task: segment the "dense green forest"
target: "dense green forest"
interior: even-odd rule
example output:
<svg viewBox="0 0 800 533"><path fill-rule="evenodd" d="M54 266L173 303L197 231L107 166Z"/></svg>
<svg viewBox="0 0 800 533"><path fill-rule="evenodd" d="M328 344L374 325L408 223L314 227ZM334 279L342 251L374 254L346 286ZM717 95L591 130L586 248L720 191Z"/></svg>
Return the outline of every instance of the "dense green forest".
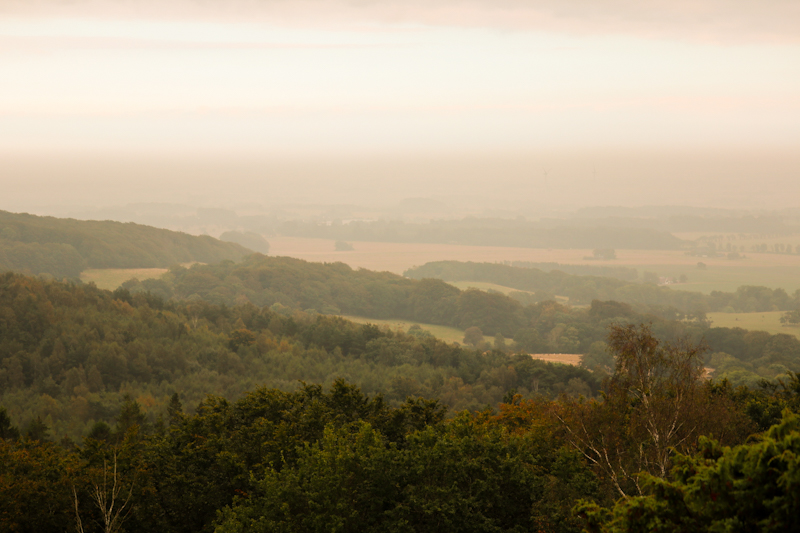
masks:
<svg viewBox="0 0 800 533"><path fill-rule="evenodd" d="M400 221L354 221L346 224L296 221L285 221L277 230L281 235L349 241L406 242L537 248L586 249L601 248L663 250L674 250L690 247L691 243L682 240L663 230L644 227L640 225L620 226L609 224L583 225L572 221L558 221L554 223L533 222L522 219L466 218L459 220L433 220L427 223L407 223Z"/></svg>
<svg viewBox="0 0 800 533"><path fill-rule="evenodd" d="M28 532L77 531L176 532L458 531L479 532L648 530L662 523L693 530L717 528L734 517L744 530L785 530L794 524L796 464L791 455L800 453L800 391L800 341L791 336L709 327L701 315L645 311L621 302L594 300L586 308L570 308L549 300L525 306L505 296L452 287L437 279L416 280L344 266L254 255L241 262L173 268L163 280L132 281L113 292L78 283L7 273L0 276L0 530ZM466 346L442 343L420 327L401 332L353 323L318 310L389 316L405 313L432 322L458 319L461 326L493 333L495 338L471 338ZM585 353L581 368L535 361L526 353L551 351ZM710 364L733 380L703 379L703 366Z"/></svg>
<svg viewBox="0 0 800 533"><path fill-rule="evenodd" d="M249 302L259 307L270 306L275 310L310 310L326 314L341 314L380 318L400 318L418 322L452 326L464 329L474 326L480 327L484 333L493 336L498 333L511 337L524 323L523 307L513 299L483 291L464 291L438 280L413 280L387 272L376 272L363 269L355 270L343 263L315 263L287 257L272 257L253 255L238 264L230 261L212 265L194 265L190 268L174 268L159 280L132 281L124 283L123 287L134 292L150 292L166 299L173 298L184 301L199 300L230 306Z"/></svg>
<svg viewBox="0 0 800 533"><path fill-rule="evenodd" d="M82 270L89 268L134 268L167 267L176 264L191 262L218 262L225 259L237 260L253 252L234 242L223 242L208 236L196 236L137 224L108 221L84 221L11 213L0 210L0 271L15 271L36 274L48 274L58 278L77 278Z"/></svg>
<svg viewBox="0 0 800 533"><path fill-rule="evenodd" d="M696 292L683 291L648 283L637 283L611 277L569 274L560 269L543 270L543 269L495 263L484 263L449 261L439 261L412 268L404 272L404 276L414 279L437 279L452 281L488 282L516 289L527 293L511 293L512 297L523 302L541 301L551 299L556 295L568 297L571 304L587 304L594 300L612 300L631 304L643 308L673 308L684 313L702 313L718 311L735 312L756 312L800 309L800 289L790 296L785 290L754 286L743 286L733 293L714 291L709 295Z"/></svg>
<svg viewBox="0 0 800 533"><path fill-rule="evenodd" d="M259 307L247 302L232 306L207 302L198 297L167 301L151 293L120 289L112 293L91 286L62 283L8 273L0 279L0 398L16 423L25 426L40 417L58 435L82 436L96 421L109 421L127 394L140 400L149 415L156 416L172 393L179 391L191 406L210 392L233 398L262 384L286 390L296 387L297 379L328 384L341 376L357 383L369 394L383 393L389 402L400 402L407 396L436 397L456 411L494 405L515 391L525 396L596 395L603 376L615 366L605 341L610 324L651 322L654 331L664 340L684 336L697 343L703 339L710 345L703 362L716 369L716 376L729 378L735 383L757 384L760 378L774 379L800 366L800 341L791 336L724 328L709 328L702 319L678 320L638 312L623 303L595 301L588 309L569 308L550 301L524 307L501 295L487 295L512 307L509 317L512 334L506 337L501 333L466 346L447 345L420 328L399 333L281 304ZM395 304L399 298L386 298L396 278L415 304L421 316L430 317L450 304L450 293L461 297L481 291L438 290L442 281L421 282L365 271L350 271L365 292L355 292L342 285L352 302L361 293L372 303L376 294ZM584 353L582 368L535 362L526 353ZM306 267L347 277L345 267L277 259L267 263L293 269L299 278ZM460 300L460 316L480 320L486 310L484 298ZM227 264L216 267L199 266L179 270L177 278L193 271L235 268Z"/></svg>
<svg viewBox="0 0 800 533"><path fill-rule="evenodd" d="M562 393L596 395L600 381L587 369L550 364L501 350L487 351L445 344L423 330L397 333L370 325L358 325L339 318L304 312L282 313L248 304L230 308L201 301L167 302L146 293L131 294L123 288L113 293L87 285L74 285L11 274L0 276L0 404L5 406L15 423L25 426L40 418L58 435L82 436L98 421L111 421L126 394L138 399L149 416L156 417L176 390L191 407L211 392L232 399L262 384L286 390L296 388L298 380L329 383L342 376L357 383L370 393L383 392L388 402L401 402L408 396L439 397L444 404L458 410L494 405L512 391L553 396Z"/></svg>
<svg viewBox="0 0 800 533"><path fill-rule="evenodd" d="M697 341L705 337L711 347L706 361L719 377L727 377L737 383L755 383L761 378L771 379L797 366L800 361L800 341L792 335L747 331L737 328L709 328L702 312L683 312L665 302L634 306L613 302L591 301L588 309L571 308L546 300L525 305L505 295L471 289L462 291L437 279L414 280L392 274L353 269L341 263L323 264L282 257L266 257L255 255L240 263L224 262L217 265L195 265L190 268L174 268L160 280L130 281L123 286L134 293L149 292L163 298L186 302L203 300L226 306L249 303L286 315L298 310L379 318L393 318L465 329L476 327L489 338L486 348L498 334L516 343L510 347L527 353L585 353L584 364L589 369L614 367L605 353L604 339L608 325L616 320L631 321L653 321L661 334L674 335L680 330ZM787 297L784 291L758 288L742 288L738 293L717 293L727 304L735 301L731 296L761 306ZM547 274L531 269L518 269L496 265L504 269L558 279L565 277L586 283L586 278L555 272ZM589 278L589 282L623 283L609 278ZM781 304L791 308L795 300L787 299Z"/></svg>
<svg viewBox="0 0 800 533"><path fill-rule="evenodd" d="M20 429L0 407L0 527L5 531L63 532L67 524L75 524L79 531L184 532L463 531L467 532L578 531L585 527L600 531L644 531L662 524L677 524L672 530L709 530L736 519L737 530L789 530L796 521L796 486L800 433L796 413L800 404L800 380L796 374L772 389L750 389L702 380L699 346L658 341L647 326L612 327L607 340L617 362L600 399L509 396L499 407L449 415L438 401L412 397L391 405L380 395L369 395L340 379L327 388L305 383L291 391L259 387L234 402L214 394L201 401L192 414L185 412L180 394L172 394L160 418L150 423L141 402L127 396L110 423L94 423L80 447L67 439L55 444L42 420Z"/></svg>

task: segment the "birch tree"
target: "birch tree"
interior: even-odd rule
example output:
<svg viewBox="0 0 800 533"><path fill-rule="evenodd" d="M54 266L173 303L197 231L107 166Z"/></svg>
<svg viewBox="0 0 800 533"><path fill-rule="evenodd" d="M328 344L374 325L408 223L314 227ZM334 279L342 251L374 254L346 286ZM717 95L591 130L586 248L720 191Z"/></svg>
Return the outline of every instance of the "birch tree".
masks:
<svg viewBox="0 0 800 533"><path fill-rule="evenodd" d="M643 471L663 478L669 472L672 450L687 451L698 436L698 428L707 429L706 418L700 411L705 396L702 378L703 370L701 356L705 349L702 345L693 345L687 342L663 343L656 338L648 325L612 326L607 343L616 360L615 372L607 382L603 400L577 401L564 400L558 416L565 430L568 442L601 471L622 496L641 493L638 474Z"/></svg>

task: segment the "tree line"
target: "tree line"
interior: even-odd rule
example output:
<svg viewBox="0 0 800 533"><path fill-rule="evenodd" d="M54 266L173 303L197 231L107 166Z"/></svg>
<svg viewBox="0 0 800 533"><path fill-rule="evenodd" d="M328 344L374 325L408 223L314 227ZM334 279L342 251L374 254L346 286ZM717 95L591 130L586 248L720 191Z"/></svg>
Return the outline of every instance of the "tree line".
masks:
<svg viewBox="0 0 800 533"><path fill-rule="evenodd" d="M537 248L584 249L602 248L664 250L674 250L681 249L689 244L666 231L635 224L626 227L603 221L597 224L585 225L578 221L538 222L518 219L480 218L468 217L460 220L432 220L426 223L410 223L386 220L370 221L354 221L344 224L339 222L329 223L306 221L285 221L277 229L278 233L288 236L322 238L347 241L406 242Z"/></svg>
<svg viewBox="0 0 800 533"><path fill-rule="evenodd" d="M216 262L226 259L240 259L253 251L233 242L223 242L208 236L196 236L137 224L108 221L84 221L11 213L0 210L0 271L14 271L35 274L48 274L58 278L78 278L81 272L88 268L137 268L164 267L187 262Z"/></svg>
<svg viewBox="0 0 800 533"><path fill-rule="evenodd" d="M568 274L564 269L553 269L546 271L526 265L448 261L439 261L412 268L404 272L404 276L414 279L434 278L450 281L488 282L527 292L511 293L511 296L523 302L550 300L556 295L568 297L571 304L585 305L594 300L612 300L627 303L643 308L671 308L684 313L786 311L800 308L800 289L790 296L784 289L773 289L757 286L741 286L734 292L712 291L710 295L694 292L682 291L650 283L638 283L612 277Z"/></svg>

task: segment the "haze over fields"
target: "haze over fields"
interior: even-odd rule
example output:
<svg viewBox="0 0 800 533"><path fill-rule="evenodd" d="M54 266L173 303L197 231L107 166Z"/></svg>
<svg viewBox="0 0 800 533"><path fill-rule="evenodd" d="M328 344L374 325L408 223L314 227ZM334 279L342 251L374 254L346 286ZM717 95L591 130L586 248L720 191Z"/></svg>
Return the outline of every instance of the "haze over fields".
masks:
<svg viewBox="0 0 800 533"><path fill-rule="evenodd" d="M721 531L796 531L800 411L800 1L785 0L0 0L0 531L63 532L67 523L77 530L138 533L429 532Z"/></svg>
<svg viewBox="0 0 800 533"><path fill-rule="evenodd" d="M443 0L437 2L249 1L222 2L28 1L4 0L0 5L0 178L4 189L0 209L85 218L137 219L122 208L130 204L156 202L196 207L290 209L290 218L304 218L303 206L356 205L379 211L355 216L433 218L479 215L540 217L592 205L677 205L766 210L796 206L800 191L800 31L800 9L791 2L629 2L474 2ZM424 212L394 209L406 197L432 200Z"/></svg>

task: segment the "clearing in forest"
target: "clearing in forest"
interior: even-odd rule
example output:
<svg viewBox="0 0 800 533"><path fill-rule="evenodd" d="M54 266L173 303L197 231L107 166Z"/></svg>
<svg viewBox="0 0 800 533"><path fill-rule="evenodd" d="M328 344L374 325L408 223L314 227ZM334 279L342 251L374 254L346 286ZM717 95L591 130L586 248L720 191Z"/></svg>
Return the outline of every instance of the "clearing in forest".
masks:
<svg viewBox="0 0 800 533"><path fill-rule="evenodd" d="M133 278L141 280L159 278L169 270L165 268L139 268L137 269L88 269L81 272L80 279L85 283L93 282L99 289L114 290L124 282Z"/></svg>
<svg viewBox="0 0 800 533"><path fill-rule="evenodd" d="M780 333L792 335L800 338L800 327L796 326L786 326L780 323L780 319L783 314L780 310L770 312L738 313L727 313L721 312L707 313L706 317L711 320L713 327L723 327L732 328L736 327L752 331L765 331L771 334L776 334Z"/></svg>
<svg viewBox="0 0 800 533"><path fill-rule="evenodd" d="M448 343L462 343L464 336L464 331L456 328L438 325L429 324L393 319L388 320L354 316L347 316L343 315L342 317L353 322L361 324L373 324L379 326L385 326L394 331L402 331L407 332L412 325L418 325L424 330L428 331L435 337Z"/></svg>
<svg viewBox="0 0 800 533"><path fill-rule="evenodd" d="M541 360L547 362L565 364L579 367L582 354L559 354L551 353L549 354L529 354L534 359Z"/></svg>

